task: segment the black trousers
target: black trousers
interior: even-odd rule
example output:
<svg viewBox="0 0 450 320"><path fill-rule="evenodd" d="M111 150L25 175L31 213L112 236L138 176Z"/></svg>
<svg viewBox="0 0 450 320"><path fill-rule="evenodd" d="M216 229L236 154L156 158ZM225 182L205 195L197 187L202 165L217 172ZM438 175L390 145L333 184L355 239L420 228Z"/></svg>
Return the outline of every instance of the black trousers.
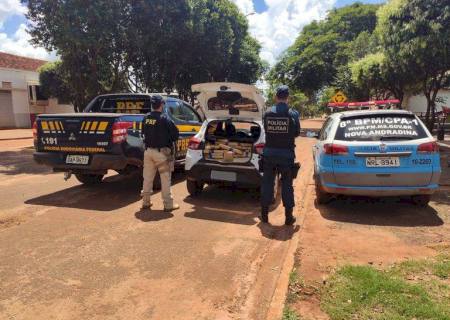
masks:
<svg viewBox="0 0 450 320"><path fill-rule="evenodd" d="M280 157L264 157L263 166L263 178L261 192L261 203L262 207L269 207L272 203L274 195L274 190L275 178L277 174L280 174L281 178L282 198L283 204L286 209L290 209L295 207L294 191L293 184L294 160Z"/></svg>

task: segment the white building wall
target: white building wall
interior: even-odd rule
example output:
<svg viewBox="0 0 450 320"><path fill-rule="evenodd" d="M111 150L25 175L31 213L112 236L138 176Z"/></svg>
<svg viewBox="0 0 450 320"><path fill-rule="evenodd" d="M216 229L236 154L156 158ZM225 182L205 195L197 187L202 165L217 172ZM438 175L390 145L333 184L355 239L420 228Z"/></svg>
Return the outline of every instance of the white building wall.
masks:
<svg viewBox="0 0 450 320"><path fill-rule="evenodd" d="M427 110L427 101L424 95L417 95L415 96L409 96L405 99L404 100L404 105L406 109L416 113L425 113ZM443 98L445 101L442 103L438 102L436 105L436 111L438 112L442 111L442 106L450 106L450 90L448 89L444 89L439 92L438 97Z"/></svg>
<svg viewBox="0 0 450 320"><path fill-rule="evenodd" d="M11 82L11 91L13 103L13 109L15 121L15 126L19 128L31 127L30 114L49 113L66 113L73 112L73 106L69 105L59 105L56 99L49 99L49 102L47 106L30 106L28 87L30 85L39 85L39 76L38 72L10 69L4 68L0 68L0 87L2 82Z"/></svg>
<svg viewBox="0 0 450 320"><path fill-rule="evenodd" d="M12 92L12 99L13 109L15 121L15 126L18 128L27 128L31 127L30 112L29 102L27 90L13 89Z"/></svg>

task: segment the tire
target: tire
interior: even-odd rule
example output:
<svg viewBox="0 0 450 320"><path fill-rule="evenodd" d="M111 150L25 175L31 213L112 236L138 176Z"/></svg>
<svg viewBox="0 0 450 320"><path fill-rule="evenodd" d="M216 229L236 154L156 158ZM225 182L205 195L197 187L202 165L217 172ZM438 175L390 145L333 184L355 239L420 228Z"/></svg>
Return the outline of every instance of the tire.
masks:
<svg viewBox="0 0 450 320"><path fill-rule="evenodd" d="M86 174L75 174L75 176L79 182L80 182L85 185L90 186L99 184L102 182L104 175Z"/></svg>
<svg viewBox="0 0 450 320"><path fill-rule="evenodd" d="M203 191L204 185L205 184L194 180L187 180L187 189L189 194L194 197L199 195Z"/></svg>
<svg viewBox="0 0 450 320"><path fill-rule="evenodd" d="M315 182L316 198L318 204L328 204L332 199L332 195L324 191L323 190L318 178L317 179L317 175L315 178Z"/></svg>
<svg viewBox="0 0 450 320"><path fill-rule="evenodd" d="M413 204L417 205L418 206L424 207L428 206L428 205L431 200L431 195L416 195L418 196L413 196L411 197Z"/></svg>

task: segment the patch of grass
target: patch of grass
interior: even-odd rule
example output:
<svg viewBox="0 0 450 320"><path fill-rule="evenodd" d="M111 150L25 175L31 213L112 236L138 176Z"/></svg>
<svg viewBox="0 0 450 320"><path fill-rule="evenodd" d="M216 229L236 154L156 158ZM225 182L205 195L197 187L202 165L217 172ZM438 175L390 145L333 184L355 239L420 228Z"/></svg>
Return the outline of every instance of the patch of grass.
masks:
<svg viewBox="0 0 450 320"><path fill-rule="evenodd" d="M392 274L405 277L417 275L422 276L424 275L427 276L433 275L441 279L450 279L450 255L444 254L440 254L436 259L418 260L419 261L409 260L404 262L397 265L392 269Z"/></svg>
<svg viewBox="0 0 450 320"><path fill-rule="evenodd" d="M301 320L301 319L296 312L292 309L288 307L284 307L286 308L283 311L283 315L282 320Z"/></svg>
<svg viewBox="0 0 450 320"><path fill-rule="evenodd" d="M433 274L443 279L449 279L450 277L450 255L442 255L438 257L437 261L438 262L433 265Z"/></svg>
<svg viewBox="0 0 450 320"><path fill-rule="evenodd" d="M384 319L395 320L425 319L450 320L450 286L441 280L447 278L449 272L448 265L449 261L444 258L440 258L435 261L408 261L393 267L389 270L381 271L369 266L347 266L337 271L335 275L329 279L327 286L323 290L321 306L329 315L332 320L339 320L355 319L362 320L380 320Z"/></svg>
<svg viewBox="0 0 450 320"><path fill-rule="evenodd" d="M296 270L295 268L290 274L289 277L289 284L287 296L286 301L289 305L297 301L299 297L300 292L303 286L303 282L301 278L298 274Z"/></svg>

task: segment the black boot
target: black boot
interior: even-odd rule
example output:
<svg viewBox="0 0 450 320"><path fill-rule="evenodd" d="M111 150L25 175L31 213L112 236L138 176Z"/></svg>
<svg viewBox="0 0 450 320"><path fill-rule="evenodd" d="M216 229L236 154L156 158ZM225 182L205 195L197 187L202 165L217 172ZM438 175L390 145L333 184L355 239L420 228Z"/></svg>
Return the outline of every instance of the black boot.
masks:
<svg viewBox="0 0 450 320"><path fill-rule="evenodd" d="M269 209L266 207L262 207L260 217L259 217L261 221L261 222L266 223L268 223L269 222L268 217Z"/></svg>
<svg viewBox="0 0 450 320"><path fill-rule="evenodd" d="M286 219L285 221L285 225L289 226L293 225L296 221L296 219L293 215L293 208L285 208L285 215Z"/></svg>

